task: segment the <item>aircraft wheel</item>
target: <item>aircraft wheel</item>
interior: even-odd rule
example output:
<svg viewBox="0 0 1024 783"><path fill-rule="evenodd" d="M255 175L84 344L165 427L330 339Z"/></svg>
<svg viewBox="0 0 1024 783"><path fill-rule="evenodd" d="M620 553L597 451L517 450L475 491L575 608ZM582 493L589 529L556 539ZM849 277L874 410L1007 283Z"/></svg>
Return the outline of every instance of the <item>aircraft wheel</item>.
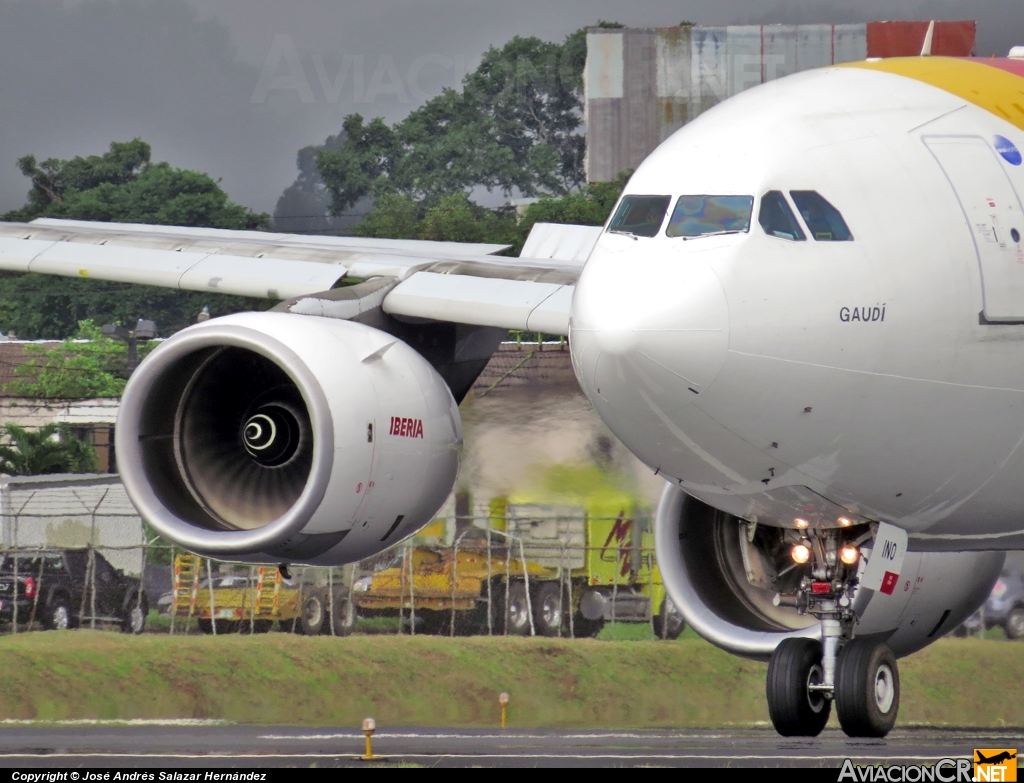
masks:
<svg viewBox="0 0 1024 783"><path fill-rule="evenodd" d="M828 720L831 710L831 703L823 693L809 690L809 685L822 684L823 678L821 643L813 639L795 638L785 640L780 643L770 658L767 678L766 693L770 717L776 730L783 736L817 736L823 729Z"/></svg>
<svg viewBox="0 0 1024 783"><path fill-rule="evenodd" d="M864 638L851 640L839 653L836 670L835 698L838 717L844 732L850 737L884 737L894 726L899 708L900 694L899 675L895 656L887 644Z"/></svg>

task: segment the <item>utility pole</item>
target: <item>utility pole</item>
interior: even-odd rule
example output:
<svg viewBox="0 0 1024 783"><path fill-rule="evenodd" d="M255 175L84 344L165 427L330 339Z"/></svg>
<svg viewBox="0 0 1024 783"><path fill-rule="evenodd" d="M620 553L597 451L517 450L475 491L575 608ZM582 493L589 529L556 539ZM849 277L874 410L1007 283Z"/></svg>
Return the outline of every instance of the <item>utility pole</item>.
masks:
<svg viewBox="0 0 1024 783"><path fill-rule="evenodd" d="M130 330L120 325L107 324L102 327L102 333L111 338L126 341L128 349L128 374L132 374L139 364L137 346L138 340L152 340L158 336L158 331L155 322L150 320L139 319L134 329Z"/></svg>

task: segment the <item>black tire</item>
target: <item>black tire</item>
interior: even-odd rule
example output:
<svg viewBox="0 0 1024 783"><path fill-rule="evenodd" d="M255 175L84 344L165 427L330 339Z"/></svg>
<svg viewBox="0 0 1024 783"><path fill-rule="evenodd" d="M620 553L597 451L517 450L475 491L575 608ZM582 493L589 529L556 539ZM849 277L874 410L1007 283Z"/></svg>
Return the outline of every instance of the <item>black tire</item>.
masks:
<svg viewBox="0 0 1024 783"><path fill-rule="evenodd" d="M415 617L416 623L415 634L420 635L448 635L450 626L450 613L445 611L422 609L416 611ZM403 633L409 632L407 626L403 624ZM405 624L409 621L409 615L405 615Z"/></svg>
<svg viewBox="0 0 1024 783"><path fill-rule="evenodd" d="M198 618L197 623L198 627L201 632L209 635L213 634L213 624L210 619ZM223 633L220 624L218 627L218 633Z"/></svg>
<svg viewBox="0 0 1024 783"><path fill-rule="evenodd" d="M273 620L254 620L246 619L239 622L237 632L243 635L249 635L250 633L263 634L268 633L272 628L273 624Z"/></svg>
<svg viewBox="0 0 1024 783"><path fill-rule="evenodd" d="M1024 608L1020 607L1014 607L1010 612L1007 617L1004 624L1004 630L1008 639L1013 640L1017 640L1024 639Z"/></svg>
<svg viewBox="0 0 1024 783"><path fill-rule="evenodd" d="M659 613L654 619L654 628L657 639L674 640L679 638L686 626L685 620L667 595L663 600Z"/></svg>
<svg viewBox="0 0 1024 783"><path fill-rule="evenodd" d="M569 602L563 594L560 599L561 590L556 582L547 582L542 585L537 592L533 602L535 630L537 634L549 637L555 637L559 636L563 628L567 628L567 609Z"/></svg>
<svg viewBox="0 0 1024 783"><path fill-rule="evenodd" d="M133 593L126 603L124 617L121 624L121 628L122 632L135 635L138 635L144 632L149 609L147 595L143 592L140 599L139 593Z"/></svg>
<svg viewBox="0 0 1024 783"><path fill-rule="evenodd" d="M530 629L529 603L525 584L521 581L514 581L509 585L508 601L506 617L508 635L530 636Z"/></svg>
<svg viewBox="0 0 1024 783"><path fill-rule="evenodd" d="M308 636L316 636L323 632L327 619L327 604L325 595L320 589L304 591L302 598L301 611L296 628L299 633Z"/></svg>
<svg viewBox="0 0 1024 783"><path fill-rule="evenodd" d="M572 629L574 638L592 638L597 636L603 628L605 624L604 619L592 620L585 618L582 614L577 612L573 617L573 625Z"/></svg>
<svg viewBox="0 0 1024 783"><path fill-rule="evenodd" d="M357 613L355 601L349 601L348 588L335 590L333 603L330 608L333 614L333 632L335 636L349 636L354 632L357 622ZM330 617L328 622L324 627L324 633L331 633Z"/></svg>
<svg viewBox="0 0 1024 783"><path fill-rule="evenodd" d="M76 627L75 619L71 612L69 601L65 595L57 594L48 602L43 614L43 625L48 630L66 630Z"/></svg>
<svg viewBox="0 0 1024 783"><path fill-rule="evenodd" d="M851 640L840 652L837 662L835 690L835 701L839 721L845 733L851 737L884 737L894 726L898 712L900 696L899 674L895 656L887 644L864 638Z"/></svg>
<svg viewBox="0 0 1024 783"><path fill-rule="evenodd" d="M783 736L818 736L825 726L831 711L831 703L822 693L809 690L809 685L823 683L822 646L817 640L801 638L791 638L783 641L778 645L770 658L766 685L766 693L770 717L777 732Z"/></svg>

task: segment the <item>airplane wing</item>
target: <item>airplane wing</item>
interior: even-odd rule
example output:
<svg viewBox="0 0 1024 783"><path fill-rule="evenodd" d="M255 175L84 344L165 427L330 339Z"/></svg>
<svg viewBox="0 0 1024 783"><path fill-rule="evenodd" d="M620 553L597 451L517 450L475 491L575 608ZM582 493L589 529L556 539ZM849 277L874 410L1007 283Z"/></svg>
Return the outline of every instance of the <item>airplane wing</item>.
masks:
<svg viewBox="0 0 1024 783"><path fill-rule="evenodd" d="M601 232L601 227L536 224L523 250L536 255L513 258L494 255L508 246L492 244L307 236L274 233L46 219L38 219L29 223L0 223L0 269L127 282L188 290L287 300L285 309L312 314L331 314L380 305L391 315L566 335L573 288L584 263ZM352 293L370 295L368 302L343 294L346 285L372 279L372 286L352 286Z"/></svg>

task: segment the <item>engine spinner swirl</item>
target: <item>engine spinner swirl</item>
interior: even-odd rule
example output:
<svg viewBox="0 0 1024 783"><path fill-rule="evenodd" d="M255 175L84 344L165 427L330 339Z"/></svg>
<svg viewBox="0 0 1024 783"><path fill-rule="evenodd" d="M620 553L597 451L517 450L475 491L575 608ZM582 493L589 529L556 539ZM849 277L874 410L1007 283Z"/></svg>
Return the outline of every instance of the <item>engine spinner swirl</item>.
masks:
<svg viewBox="0 0 1024 783"><path fill-rule="evenodd" d="M251 458L263 466L272 467L284 464L296 453L300 439L301 427L296 413L287 404L276 403L261 406L254 412L243 419L240 436L243 446Z"/></svg>

